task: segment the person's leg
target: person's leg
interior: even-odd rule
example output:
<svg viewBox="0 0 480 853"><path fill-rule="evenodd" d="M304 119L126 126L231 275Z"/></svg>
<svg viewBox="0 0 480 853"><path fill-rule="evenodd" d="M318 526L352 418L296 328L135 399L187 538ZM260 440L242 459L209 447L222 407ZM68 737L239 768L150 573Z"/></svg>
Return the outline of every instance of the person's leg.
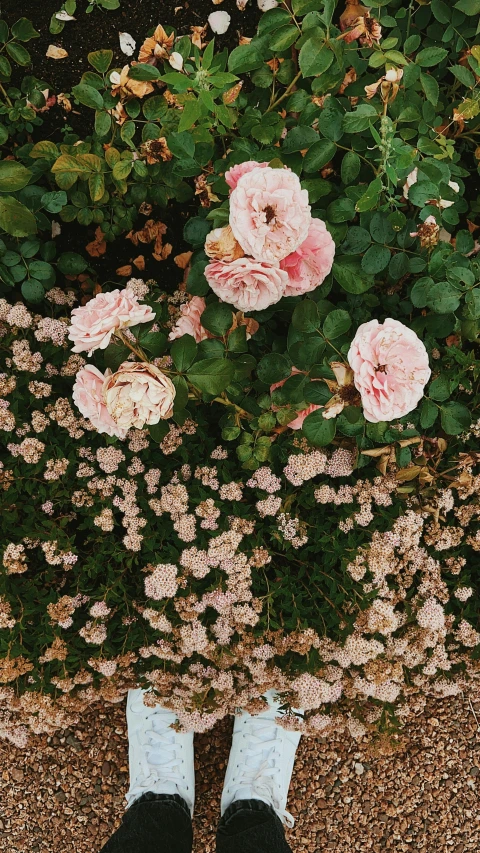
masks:
<svg viewBox="0 0 480 853"><path fill-rule="evenodd" d="M217 833L217 853L292 853L286 841L282 823L293 826L293 818L286 810L287 797L294 764L296 750L300 739L300 733L281 728L275 721L280 714L280 703L276 698L275 691L269 691L266 697L269 705L268 710L256 716L245 713L235 719L232 744L221 802L221 819Z"/></svg>
<svg viewBox="0 0 480 853"><path fill-rule="evenodd" d="M143 699L145 692L139 689L129 691L127 702L130 786L126 798L129 807L118 830L102 849L102 853L192 853L192 817L194 805L194 773L193 732L179 733L172 727L177 719L175 714L157 705L152 708L144 705Z"/></svg>
<svg viewBox="0 0 480 853"><path fill-rule="evenodd" d="M186 802L179 795L156 794L148 792L137 799L127 811L119 828L102 849L101 853L191 853L193 840L190 811Z"/></svg>
<svg viewBox="0 0 480 853"><path fill-rule="evenodd" d="M282 822L272 807L261 800L251 800L236 800L231 804L223 815L218 827L216 845L217 853L293 853L286 840Z"/></svg>

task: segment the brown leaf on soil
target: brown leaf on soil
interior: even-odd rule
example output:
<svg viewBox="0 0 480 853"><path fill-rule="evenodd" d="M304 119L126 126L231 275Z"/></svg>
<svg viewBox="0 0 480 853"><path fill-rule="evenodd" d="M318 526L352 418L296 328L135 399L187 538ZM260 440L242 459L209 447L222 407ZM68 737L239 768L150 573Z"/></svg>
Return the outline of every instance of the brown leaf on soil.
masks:
<svg viewBox="0 0 480 853"><path fill-rule="evenodd" d="M479 227L480 229L480 224L476 224L471 221L467 219L467 226L470 233L474 233Z"/></svg>
<svg viewBox="0 0 480 853"><path fill-rule="evenodd" d="M192 26L190 27L192 34L191 38L193 45L197 46L200 50L204 47L206 43L202 41L202 40L205 35L206 31L206 25L204 26Z"/></svg>
<svg viewBox="0 0 480 853"><path fill-rule="evenodd" d="M120 276L125 277L130 276L132 272L132 267L129 263L116 269L116 274Z"/></svg>
<svg viewBox="0 0 480 853"><path fill-rule="evenodd" d="M235 84L232 88L227 91L223 93L222 98L223 104L228 105L234 103L240 93L243 86L243 81L238 82L240 83Z"/></svg>
<svg viewBox="0 0 480 853"><path fill-rule="evenodd" d="M136 266L138 270L142 270L142 272L145 268L145 259L144 255L139 255L134 259L132 263Z"/></svg>
<svg viewBox="0 0 480 853"><path fill-rule="evenodd" d="M181 269L186 269L189 263L192 256L192 251L188 251L179 254L174 257L174 261L177 266Z"/></svg>
<svg viewBox="0 0 480 853"><path fill-rule="evenodd" d="M68 52L64 49L55 45L49 45L46 54L46 58L51 58L55 60L59 60L64 59L68 57Z"/></svg>
<svg viewBox="0 0 480 853"><path fill-rule="evenodd" d="M126 235L126 239L130 239L135 246L138 246L140 242L144 244L154 242L153 255L160 255L162 251L162 247L163 243L162 238L168 227L162 222L149 219L146 222L143 228L136 231L131 231Z"/></svg>
<svg viewBox="0 0 480 853"><path fill-rule="evenodd" d="M93 293L95 297L98 293L102 292L102 288L100 284L98 283L97 282L94 286Z"/></svg>
<svg viewBox="0 0 480 853"><path fill-rule="evenodd" d="M252 40L252 38L251 37L241 36L239 39L239 46L248 45Z"/></svg>
<svg viewBox="0 0 480 853"><path fill-rule="evenodd" d="M102 231L100 226L97 226L95 233L95 239L86 245L86 251L93 257L98 257L102 255L106 252L106 242L104 239L104 235Z"/></svg>
<svg viewBox="0 0 480 853"><path fill-rule="evenodd" d="M70 112L72 109L72 105L70 99L63 93L57 94L57 102L60 107L66 112Z"/></svg>
<svg viewBox="0 0 480 853"><path fill-rule="evenodd" d="M154 259L158 261L162 261L167 259L167 258L171 253L174 247L170 243L166 243L161 249L160 251L152 253Z"/></svg>
<svg viewBox="0 0 480 853"><path fill-rule="evenodd" d="M150 203L144 202L140 205L139 209L139 213L143 215L148 216L151 214L153 207Z"/></svg>

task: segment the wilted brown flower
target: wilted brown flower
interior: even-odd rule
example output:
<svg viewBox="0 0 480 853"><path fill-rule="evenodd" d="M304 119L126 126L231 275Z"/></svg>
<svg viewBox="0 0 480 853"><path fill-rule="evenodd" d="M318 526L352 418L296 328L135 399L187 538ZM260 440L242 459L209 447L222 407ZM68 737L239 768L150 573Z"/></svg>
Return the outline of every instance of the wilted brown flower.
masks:
<svg viewBox="0 0 480 853"><path fill-rule="evenodd" d="M230 226L213 229L207 236L205 243L205 252L209 258L230 262L244 256L243 250L234 236Z"/></svg>
<svg viewBox="0 0 480 853"><path fill-rule="evenodd" d="M145 155L148 164L154 164L163 161L168 161L172 159L173 155L168 146L166 137L160 137L154 141L153 139L145 141L141 146L141 153Z"/></svg>
<svg viewBox="0 0 480 853"><path fill-rule="evenodd" d="M154 91L154 85L149 81L143 81L135 80L129 77L130 66L128 64L123 67L121 72L114 71L110 76L110 80L112 84L111 94L115 96L119 95L122 100L127 100L134 97L142 98Z"/></svg>
<svg viewBox="0 0 480 853"><path fill-rule="evenodd" d="M194 179L195 181L195 195L199 196L200 202L202 207L210 207L212 202L212 201L217 202L221 200L213 192L210 184L207 183L205 175L202 174Z"/></svg>
<svg viewBox="0 0 480 853"><path fill-rule="evenodd" d="M139 50L138 62L156 65L158 60L167 59L173 47L175 36L173 31L170 35L167 35L162 25L158 25L152 37L146 38Z"/></svg>

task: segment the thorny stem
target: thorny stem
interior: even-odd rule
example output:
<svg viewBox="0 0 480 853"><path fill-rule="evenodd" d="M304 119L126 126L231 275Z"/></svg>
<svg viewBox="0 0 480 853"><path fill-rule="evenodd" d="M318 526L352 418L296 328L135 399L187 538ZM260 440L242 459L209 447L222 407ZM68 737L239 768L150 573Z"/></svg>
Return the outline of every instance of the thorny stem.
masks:
<svg viewBox="0 0 480 853"><path fill-rule="evenodd" d="M241 416L250 420L254 417L254 416L231 401L226 398L218 397L218 396L214 398L213 402L217 402L222 404L226 406L233 407Z"/></svg>
<svg viewBox="0 0 480 853"><path fill-rule="evenodd" d="M148 363L150 363L149 359L140 347L135 347L129 339L125 337L122 331L119 329L114 333L117 338L126 346L133 352L134 352L141 361ZM164 372L168 373L169 371L164 369Z"/></svg>

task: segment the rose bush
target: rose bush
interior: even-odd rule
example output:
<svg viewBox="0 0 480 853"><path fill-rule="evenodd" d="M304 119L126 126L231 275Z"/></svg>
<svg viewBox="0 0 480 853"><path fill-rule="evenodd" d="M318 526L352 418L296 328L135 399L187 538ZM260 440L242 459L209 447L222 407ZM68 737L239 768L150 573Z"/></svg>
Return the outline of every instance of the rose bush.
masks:
<svg viewBox="0 0 480 853"><path fill-rule="evenodd" d="M17 145L11 106L3 109L10 156L0 162L0 276L7 298L0 302L0 427L4 452L0 474L5 496L0 584L0 671L3 733L22 744L25 719L35 731L53 731L100 698L118 702L130 684L150 685L176 708L184 724L204 729L239 704L254 706L264 688L276 685L289 703L309 709L304 729L318 733L344 726L355 735L408 717L410 696L478 690L479 406L478 200L477 195L480 56L473 0L460 0L451 7L437 0L408 10L397 0L370 6L321 0L292 0L263 14L255 37L226 56L159 25L129 65L117 71L107 50L89 54L90 70L69 95L81 105L95 109L94 130L81 139L70 131L59 141L38 139L39 122L20 128ZM131 228L145 213L161 260L161 228L155 212L173 199L188 205L177 277L103 283L94 276L94 263L73 252L57 253L50 216L101 230L95 237L108 245ZM12 29L13 39L35 38L24 22Z"/></svg>

